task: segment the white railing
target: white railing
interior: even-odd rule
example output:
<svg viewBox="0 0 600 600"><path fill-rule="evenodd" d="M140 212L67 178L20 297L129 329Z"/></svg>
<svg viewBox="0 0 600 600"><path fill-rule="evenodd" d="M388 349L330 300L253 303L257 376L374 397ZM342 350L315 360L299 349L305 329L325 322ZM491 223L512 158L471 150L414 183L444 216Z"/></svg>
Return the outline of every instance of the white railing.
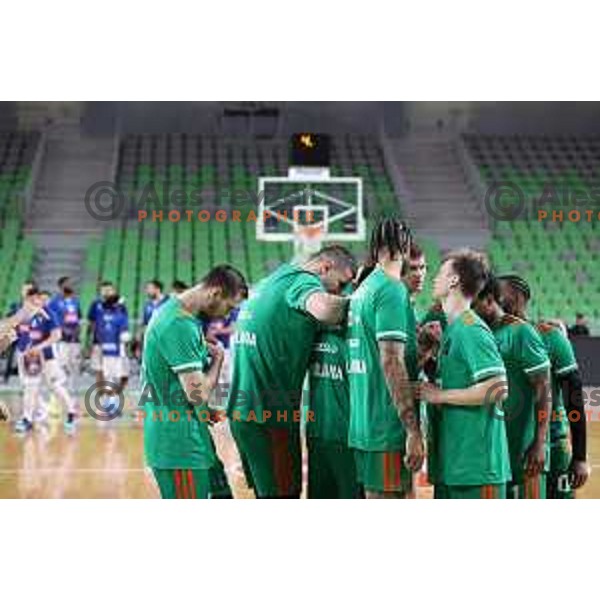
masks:
<svg viewBox="0 0 600 600"><path fill-rule="evenodd" d="M457 134L454 140L457 153L469 187L477 200L482 213L484 217L487 228L492 230L490 216L484 205L484 201L487 191L487 186L481 176L480 172L467 149L462 135Z"/></svg>
<svg viewBox="0 0 600 600"><path fill-rule="evenodd" d="M120 157L121 126L120 116L118 115L116 120L115 131L113 137L113 154L111 167L110 174L110 181L116 184L116 180L118 173L118 169Z"/></svg>
<svg viewBox="0 0 600 600"><path fill-rule="evenodd" d="M379 133L379 142L381 146L383 154L385 167L391 178L393 187L397 197L405 200L408 204L412 204L415 200L414 194L405 181L401 168L397 161L393 146L393 142L387 135L382 127ZM401 208L408 209L407 205Z"/></svg>
<svg viewBox="0 0 600 600"><path fill-rule="evenodd" d="M47 137L47 129L46 127L42 129L40 138L36 150L32 166L30 177L24 192L24 205L21 210L24 223L30 218L33 205L33 200L37 183L46 151Z"/></svg>

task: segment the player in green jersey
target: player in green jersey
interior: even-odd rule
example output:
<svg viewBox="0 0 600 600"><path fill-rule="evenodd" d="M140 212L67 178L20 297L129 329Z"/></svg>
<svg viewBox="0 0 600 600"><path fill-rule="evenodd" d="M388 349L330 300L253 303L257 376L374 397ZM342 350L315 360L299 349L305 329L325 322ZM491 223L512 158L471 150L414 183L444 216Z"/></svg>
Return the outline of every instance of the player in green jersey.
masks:
<svg viewBox="0 0 600 600"><path fill-rule="evenodd" d="M348 445L349 413L349 385L346 370L346 360L347 356L345 328L327 328L318 334L313 349L309 368L308 389L308 416L306 426L308 457L308 499L354 499L360 497L360 490L357 479L354 452Z"/></svg>
<svg viewBox="0 0 600 600"><path fill-rule="evenodd" d="M417 244L412 244L410 252L410 256L405 273L403 278L409 289L411 298L414 302L416 296L422 292L427 272L427 264L425 254ZM437 301L430 307L424 315L419 315L418 321L419 325L423 325L433 322L439 322L442 328L445 328L447 324L446 316L439 301Z"/></svg>
<svg viewBox="0 0 600 600"><path fill-rule="evenodd" d="M411 302L413 309L414 319L417 324L417 331L420 331L422 326L432 324L429 333L435 336L437 333L437 327L445 328L447 322L440 303L436 303L436 308L435 312L431 308L421 319L417 314L415 306L417 296L422 293L427 272L427 264L425 254L418 244L413 242L410 249L409 259L405 264L402 278L408 289ZM426 363L434 356L430 355L422 362Z"/></svg>
<svg viewBox="0 0 600 600"><path fill-rule="evenodd" d="M413 242L411 246L408 260L403 264L403 280L409 291L412 308L412 313L408 313L411 321L410 327L416 326L417 333L418 377L434 382L437 369L436 345L439 349L439 344L433 343L441 320L445 323L445 316L440 306L441 316L433 315L430 310L423 319L418 313L416 306L417 296L422 293L427 273L427 264L426 257L422 249L418 244ZM427 404L416 401L421 424L421 430L424 434L427 430ZM427 478L427 461L426 456L421 470L423 478Z"/></svg>
<svg viewBox="0 0 600 600"><path fill-rule="evenodd" d="M505 313L500 306L500 294L498 281L491 276L472 307L491 329L496 339L507 372L508 384L508 395L501 418L505 420L512 475L507 491L508 498L523 499L540 499L546 497L546 474L549 468L548 426L551 413L551 400L549 386L549 372L550 362L545 346L533 326L518 317Z"/></svg>
<svg viewBox="0 0 600 600"><path fill-rule="evenodd" d="M434 282L434 296L441 301L449 323L443 334L438 360L438 375L441 387L426 382L420 385L421 397L436 406L430 413L429 457L430 478L435 485L435 498L506 498L506 484L511 478L505 423L494 414L496 407L504 402L507 392L506 371L494 337L488 326L471 309L471 304L486 282L489 271L485 256L472 251L467 250L449 254L444 260Z"/></svg>
<svg viewBox="0 0 600 600"><path fill-rule="evenodd" d="M246 285L242 274L230 266L219 266L210 271L199 284L180 295L171 297L151 321L145 334L142 368L144 391L141 402L145 408L144 431L145 454L147 463L152 469L163 498L208 498L210 491L209 471L215 464L214 446L208 430L209 412L206 403L217 383L223 359L222 352L216 345L209 345L203 338L198 319L225 317L242 299Z"/></svg>
<svg viewBox="0 0 600 600"><path fill-rule="evenodd" d="M550 358L552 397L553 407L550 422L550 469L547 482L547 498L568 499L574 498L574 492L585 484L589 476L586 446L586 416L584 410L583 387L572 345L559 327L550 323L542 323L536 326ZM531 297L530 287L525 280L517 275L512 274L499 277L502 305L505 311L524 319L526 318L527 305ZM571 436L569 441L569 428Z"/></svg>
<svg viewBox="0 0 600 600"><path fill-rule="evenodd" d="M300 265L285 264L259 283L240 311L232 340L233 354L233 370L228 401L228 413L232 433L241 455L245 457L251 473L257 498L283 497L298 498L301 490L300 404L303 383L320 323L331 325L341 324L346 318L348 299L339 295L342 289L354 279L356 261L347 250L339 246L327 246Z"/></svg>
<svg viewBox="0 0 600 600"><path fill-rule="evenodd" d="M414 398L414 391L418 373L415 318L407 287L401 280L403 264L409 254L412 235L403 222L393 218L384 218L373 230L369 253L370 263L374 267L352 296L348 322L348 372L351 398L349 445L356 449L358 476L368 498L407 498L413 493L413 472L420 470L423 460L424 450Z"/></svg>
<svg viewBox="0 0 600 600"><path fill-rule="evenodd" d="M427 271L427 267L426 258L423 251L419 245L413 242L410 247L408 260L403 264L403 274L402 278L408 288L411 300L414 302L417 295L422 293Z"/></svg>
<svg viewBox="0 0 600 600"><path fill-rule="evenodd" d="M435 322L439 322L442 329L446 328L448 324L447 318L442 308L441 303L435 302L428 310L423 316L420 320L420 325L424 325L428 323Z"/></svg>
<svg viewBox="0 0 600 600"><path fill-rule="evenodd" d="M423 381L436 382L437 374L437 364L442 335L442 330L441 325L437 320L418 326L417 343L418 365L420 373L420 377Z"/></svg>

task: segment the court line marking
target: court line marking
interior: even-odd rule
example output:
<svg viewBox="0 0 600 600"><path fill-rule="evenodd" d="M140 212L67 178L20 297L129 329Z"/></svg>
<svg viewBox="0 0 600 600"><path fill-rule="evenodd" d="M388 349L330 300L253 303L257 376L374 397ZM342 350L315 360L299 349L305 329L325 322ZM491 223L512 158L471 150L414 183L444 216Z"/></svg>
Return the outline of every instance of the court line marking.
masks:
<svg viewBox="0 0 600 600"><path fill-rule="evenodd" d="M149 471L148 469L138 468L106 469L84 468L58 468L26 469L0 469L0 474L23 473L33 474L36 473L114 473L139 472L143 472L144 473Z"/></svg>
<svg viewBox="0 0 600 600"><path fill-rule="evenodd" d="M143 473L150 472L151 468L123 468L115 469L111 468L107 469L93 468L58 468L28 469L0 469L0 474L29 473L66 473L64 472L73 473ZM228 473L237 474L241 469L241 464L238 468L237 464L234 468L226 469L224 470ZM595 469L600 468L600 464L592 464L590 468Z"/></svg>
<svg viewBox="0 0 600 600"><path fill-rule="evenodd" d="M29 469L0 469L0 474L6 474L25 473L29 474L42 473L151 473L151 468L109 468L105 469L97 468L66 468L57 467L53 468ZM242 468L241 463L229 469L225 468L226 473L231 474L237 474L242 472Z"/></svg>

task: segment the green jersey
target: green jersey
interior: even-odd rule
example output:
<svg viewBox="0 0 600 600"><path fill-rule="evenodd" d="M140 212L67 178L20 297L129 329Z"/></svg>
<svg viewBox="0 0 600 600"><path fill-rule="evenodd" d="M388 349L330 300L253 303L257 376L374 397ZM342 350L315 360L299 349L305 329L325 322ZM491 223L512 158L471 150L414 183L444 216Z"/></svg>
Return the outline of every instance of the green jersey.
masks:
<svg viewBox="0 0 600 600"><path fill-rule="evenodd" d="M430 475L434 483L455 486L476 486L505 483L511 479L505 424L488 404L478 406L438 405L430 414L431 438L429 446ZM466 389L493 377L506 376L505 368L493 335L488 327L470 308L446 327L441 343L438 368L442 389Z"/></svg>
<svg viewBox="0 0 600 600"><path fill-rule="evenodd" d="M446 328L448 324L446 315L444 312L440 303L436 303L430 307L424 315L420 317L419 322L420 326L430 322L439 322L442 330Z"/></svg>
<svg viewBox="0 0 600 600"><path fill-rule="evenodd" d="M231 419L269 424L276 427L292 426L294 422L293 411L299 411L303 384L319 323L306 309L307 298L315 292L325 292L319 277L297 266L285 264L259 283L249 299L242 305L236 324L236 329L232 339L233 369L228 401L228 414Z"/></svg>
<svg viewBox="0 0 600 600"><path fill-rule="evenodd" d="M405 450L405 431L389 391L381 363L378 343L383 340L399 341L405 343L405 361L410 380L416 381L418 375L414 313L405 284L390 277L380 268L376 268L352 295L350 306L348 340L348 371L351 403L349 441L350 446L361 450L374 451Z"/></svg>
<svg viewBox="0 0 600 600"><path fill-rule="evenodd" d="M318 335L312 351L309 369L308 388L308 408L312 413L307 422L307 435L325 441L338 443L346 445L348 441L349 419L349 386L346 370L346 344L345 333L342 329L338 330L325 330Z"/></svg>
<svg viewBox="0 0 600 600"><path fill-rule="evenodd" d="M408 338L406 344L406 355L407 367L411 380L416 381L419 376L417 340L417 316L414 303L410 297L408 289L405 284L402 284L406 287L408 303L406 311Z"/></svg>
<svg viewBox="0 0 600 600"><path fill-rule="evenodd" d="M550 359L551 367L551 377L553 409L550 421L550 439L552 443L568 437L569 425L564 405L561 386L559 382L559 378L579 369L577 363L571 343L558 327L545 323L539 323L537 329L546 348Z"/></svg>
<svg viewBox="0 0 600 600"><path fill-rule="evenodd" d="M145 333L142 368L143 395L141 401L145 409L144 430L145 453L148 466L159 469L208 469L214 464L215 456L206 418L199 414L200 410L207 415L206 406L199 407L200 398L187 398L179 379L179 373L205 370L210 360L206 344L201 333L200 322L192 315L185 311L177 298L170 298L152 319Z"/></svg>
<svg viewBox="0 0 600 600"><path fill-rule="evenodd" d="M528 323L512 315L504 315L502 321L492 329L506 368L508 383L508 396L503 408L513 482L521 483L523 479L524 455L535 440L538 421L535 390L530 381L530 377L549 373L550 362L544 345L536 330ZM547 448L546 471L549 466L549 446Z"/></svg>

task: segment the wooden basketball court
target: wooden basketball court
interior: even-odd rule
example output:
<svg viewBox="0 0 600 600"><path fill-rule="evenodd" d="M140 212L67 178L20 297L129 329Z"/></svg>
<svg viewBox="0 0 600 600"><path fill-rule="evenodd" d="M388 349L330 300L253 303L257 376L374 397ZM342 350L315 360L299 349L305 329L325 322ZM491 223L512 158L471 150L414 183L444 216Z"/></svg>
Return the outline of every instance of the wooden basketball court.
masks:
<svg viewBox="0 0 600 600"><path fill-rule="evenodd" d="M80 420L77 432L72 435L64 434L60 418L52 417L47 427L41 427L24 437L14 433L12 423L0 422L0 498L126 498L131 499L159 497L152 475L145 469L143 457L143 431L141 422L127 416L109 423L98 422L88 417ZM236 498L253 498L253 492L246 487L239 459L226 424L218 424L213 429L219 454L224 462ZM593 469L590 481L578 494L578 498L600 498L600 422L590 422L588 447ZM417 494L421 498L431 498L431 488L420 487Z"/></svg>
<svg viewBox="0 0 600 600"><path fill-rule="evenodd" d="M32 433L25 435L14 433L12 422L0 422L0 498L126 498L130 499L160 498L151 473L145 467L143 457L143 424L131 414L105 424L85 416L79 421L77 431L69 436L64 432L61 418L57 416L50 418L47 426L38 426ZM246 486L238 455L226 424L218 424L212 429L220 457L224 461L235 496L239 498L253 498L253 493Z"/></svg>

